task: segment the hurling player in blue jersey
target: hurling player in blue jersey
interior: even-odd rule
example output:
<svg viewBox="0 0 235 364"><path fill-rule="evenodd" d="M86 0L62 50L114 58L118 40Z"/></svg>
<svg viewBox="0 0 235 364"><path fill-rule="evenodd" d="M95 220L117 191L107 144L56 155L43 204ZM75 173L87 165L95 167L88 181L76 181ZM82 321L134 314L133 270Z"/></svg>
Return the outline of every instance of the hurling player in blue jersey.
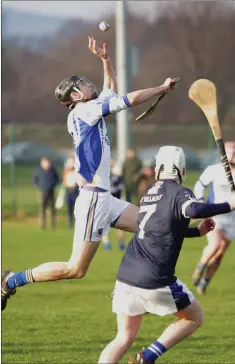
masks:
<svg viewBox="0 0 235 364"><path fill-rule="evenodd" d="M138 207L112 196L110 190L110 143L104 118L109 115L143 103L157 96L167 93L175 88L175 82L170 78L166 79L163 85L133 92L120 96L115 93L116 83L114 70L108 52L106 43L102 48L96 46L96 41L89 36L89 49L102 60L104 72L104 81L103 90L99 96L94 84L84 76L74 75L66 78L56 87L55 95L59 102L70 110L67 122L68 131L73 140L75 151L75 161L76 181L79 187L80 193L76 201L74 214L76 219L72 253L70 259L64 262L50 262L28 270L14 273L6 270L2 272L2 288L1 292L2 310L6 307L8 298L16 292L16 288L35 282L41 282L84 277L93 258L98 248L103 235L107 234L111 226L126 231L135 232L138 212Z"/></svg>
<svg viewBox="0 0 235 364"><path fill-rule="evenodd" d="M118 332L115 339L109 343L100 356L99 363L105 364L118 363L134 342L140 328L142 317L146 312L162 316L174 314L179 320L171 324L156 341L147 348L129 359L129 364L145 363L151 364L172 347L194 332L203 322L203 313L202 308L185 285L175 275L175 269L184 238L198 237L206 234L214 228L214 222L209 217L229 212L235 208L235 200L231 196L231 203L222 203L214 204L198 202L190 189L181 186L181 182L185 177L185 158L183 150L179 147L167 146L160 149L156 159L156 184L145 193L141 200L137 223L138 227L135 235L129 244L122 260L117 276L113 299L113 310L117 315ZM196 227L189 227L190 218L206 218Z"/></svg>

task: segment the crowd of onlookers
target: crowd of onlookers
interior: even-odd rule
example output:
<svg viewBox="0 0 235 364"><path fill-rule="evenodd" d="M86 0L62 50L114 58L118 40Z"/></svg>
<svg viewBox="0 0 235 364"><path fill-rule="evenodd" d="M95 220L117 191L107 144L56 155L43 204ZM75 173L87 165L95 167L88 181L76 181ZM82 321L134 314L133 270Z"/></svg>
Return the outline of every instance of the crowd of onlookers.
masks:
<svg viewBox="0 0 235 364"><path fill-rule="evenodd" d="M51 224L51 228L56 228L56 211L66 205L68 224L69 229L73 227L74 219L74 208L76 199L79 194L79 189L76 183L73 157L69 157L64 166L61 175L54 164L48 158L44 157L40 160L40 165L35 172L33 178L33 182L38 188L40 196L40 225L42 229L46 229L46 211L50 208ZM111 192L115 197L124 199L135 204L139 204L141 197L148 186L154 183L154 167L144 167L141 161L137 156L135 150L130 148L127 152L127 157L120 169L114 160L111 161ZM117 237L120 250L125 250L124 235L123 231L117 231ZM103 239L104 246L106 250L111 250L110 237L106 235ZM58 192L56 197L56 189L58 186Z"/></svg>
<svg viewBox="0 0 235 364"><path fill-rule="evenodd" d="M45 229L46 225L46 211L49 207L51 216L51 227L54 228L56 227L56 210L62 208L65 202L66 203L68 220L68 226L72 229L74 216L73 212L76 199L79 193L79 189L76 182L75 177L74 162L74 158L70 157L65 164L61 176L57 169L48 158L44 157L40 160L40 165L37 169L34 174L33 179L34 184L38 187L39 191L40 211L40 224L42 229ZM59 192L57 198L55 190L59 185Z"/></svg>

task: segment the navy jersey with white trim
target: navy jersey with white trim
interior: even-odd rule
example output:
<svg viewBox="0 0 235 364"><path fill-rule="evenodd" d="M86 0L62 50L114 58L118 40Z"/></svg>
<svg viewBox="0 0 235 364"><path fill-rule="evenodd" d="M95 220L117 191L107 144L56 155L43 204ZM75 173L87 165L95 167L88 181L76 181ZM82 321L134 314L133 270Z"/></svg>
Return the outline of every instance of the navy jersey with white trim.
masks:
<svg viewBox="0 0 235 364"><path fill-rule="evenodd" d="M94 186L110 190L110 143L104 118L110 114L118 112L125 109L130 106L127 96L118 97L116 93L109 89L107 89L102 91L98 98L84 103L78 103L75 107L69 114L67 123L69 132L72 137L76 153L75 156L76 180L79 187L83 184L83 179Z"/></svg>
<svg viewBox="0 0 235 364"><path fill-rule="evenodd" d="M176 282L175 272L175 268L186 232L190 221L190 219L185 216L184 211L189 204L195 197L191 190L180 185L172 180L165 180L159 181L151 188L146 193L142 198L140 204L140 209L137 222L138 226L137 231L135 235L129 244L120 266L117 279L125 283L138 287L149 289L153 289L163 287Z"/></svg>

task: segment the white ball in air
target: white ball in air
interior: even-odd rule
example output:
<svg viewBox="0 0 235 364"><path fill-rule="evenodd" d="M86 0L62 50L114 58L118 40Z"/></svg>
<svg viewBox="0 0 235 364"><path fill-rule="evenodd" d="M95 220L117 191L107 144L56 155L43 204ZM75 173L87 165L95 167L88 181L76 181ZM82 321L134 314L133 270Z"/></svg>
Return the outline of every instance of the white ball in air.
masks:
<svg viewBox="0 0 235 364"><path fill-rule="evenodd" d="M106 21L102 21L99 25L99 27L101 31L105 31L109 30L110 26L110 24Z"/></svg>

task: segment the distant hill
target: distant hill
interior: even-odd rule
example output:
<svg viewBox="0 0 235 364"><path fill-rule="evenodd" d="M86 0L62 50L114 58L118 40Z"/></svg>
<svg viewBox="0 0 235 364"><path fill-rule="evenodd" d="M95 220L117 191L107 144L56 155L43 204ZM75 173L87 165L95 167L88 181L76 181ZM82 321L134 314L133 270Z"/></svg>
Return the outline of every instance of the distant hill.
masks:
<svg viewBox="0 0 235 364"><path fill-rule="evenodd" d="M91 24L81 19L62 18L33 13L24 12L13 10L3 5L2 8L2 41L13 40L15 45L28 48L31 50L37 51L48 46L54 37L66 38L85 31Z"/></svg>
<svg viewBox="0 0 235 364"><path fill-rule="evenodd" d="M4 1L2 4L2 20L3 24L2 35L5 39L14 36L28 36L28 35L41 37L48 35L52 35L56 32L66 23L66 19L58 17L49 16L45 16L40 14L24 12L13 10L4 5Z"/></svg>

